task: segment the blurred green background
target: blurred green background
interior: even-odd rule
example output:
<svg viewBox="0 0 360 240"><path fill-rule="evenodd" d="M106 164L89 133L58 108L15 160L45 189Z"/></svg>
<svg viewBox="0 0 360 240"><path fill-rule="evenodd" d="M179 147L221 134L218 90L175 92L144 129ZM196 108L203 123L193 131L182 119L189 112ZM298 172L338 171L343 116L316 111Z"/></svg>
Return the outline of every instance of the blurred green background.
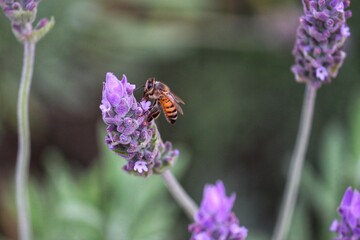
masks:
<svg viewBox="0 0 360 240"><path fill-rule="evenodd" d="M304 86L296 83L289 69L293 62L291 52L302 7L300 0L152 0L66 0L60 1L42 0L37 18L55 16L56 26L37 46L36 62L31 95L31 134L32 140L30 198L35 239L99 240L188 239L187 227L189 221L176 205L158 176L142 179L126 175L120 168L125 162L109 151L103 143L105 132L99 108L102 86L106 72L111 71L118 75L126 74L130 81L141 86L150 75L167 83L175 93L185 100L184 113L172 127L160 116L158 123L163 139L172 141L182 152L174 169L185 189L199 204L204 184L223 179L229 193L236 192L237 198L234 210L243 225L249 229L249 240L269 239L274 226L285 183L289 160L296 136ZM360 159L360 41L359 20L360 2L352 1L353 16L349 22L352 35L346 46L348 56L338 76L331 85L322 87L318 94L314 124L297 208L289 239L331 239L328 228L333 218L337 217L336 209L347 186L359 187ZM13 202L13 179L17 147L16 118L16 101L22 61L22 47L13 36L7 19L0 13L0 239L16 239L16 225Z"/></svg>

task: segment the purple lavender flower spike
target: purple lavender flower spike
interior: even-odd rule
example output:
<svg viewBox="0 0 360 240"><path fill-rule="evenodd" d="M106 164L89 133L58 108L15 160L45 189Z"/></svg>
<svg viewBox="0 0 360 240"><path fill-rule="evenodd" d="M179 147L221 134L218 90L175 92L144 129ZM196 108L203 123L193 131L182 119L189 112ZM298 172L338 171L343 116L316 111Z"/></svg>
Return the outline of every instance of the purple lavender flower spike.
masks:
<svg viewBox="0 0 360 240"><path fill-rule="evenodd" d="M217 181L215 185L206 185L204 189L203 198L200 208L195 217L195 222L189 226L189 231L192 233L191 240L245 240L247 236L247 229L239 225L239 222L234 213L231 211L235 201L235 195L234 193L227 197L225 191L225 187L221 181Z"/></svg>
<svg viewBox="0 0 360 240"><path fill-rule="evenodd" d="M105 138L105 142L110 149L127 160L127 164L123 168L126 172L141 176L149 176L154 173L158 174L163 172L168 168L173 165L175 160L179 154L178 149L173 150L170 142L163 142L154 122L147 123L146 118L146 114L150 107L150 102L142 101L138 103L133 94L135 85L129 83L124 74L121 81L112 73L107 73L102 92L102 99L100 107L102 114L103 121L107 124L107 134Z"/></svg>
<svg viewBox="0 0 360 240"><path fill-rule="evenodd" d="M300 19L300 26L298 27L296 40L293 52L295 59L295 64L291 69L294 74L297 81L306 83L309 82L313 83L316 87L320 87L324 83L330 83L332 79L336 77L339 69L344 61L346 54L343 50L344 43L350 35L349 29L346 23L347 19L351 17L351 11L346 10L350 4L350 0L302 0L304 8L304 14Z"/></svg>
<svg viewBox="0 0 360 240"><path fill-rule="evenodd" d="M337 233L337 237L333 240L351 240L360 239L360 193L355 188L354 192L349 186L344 195L340 205L338 211L341 217L341 221L335 220L333 221L330 227L330 231Z"/></svg>

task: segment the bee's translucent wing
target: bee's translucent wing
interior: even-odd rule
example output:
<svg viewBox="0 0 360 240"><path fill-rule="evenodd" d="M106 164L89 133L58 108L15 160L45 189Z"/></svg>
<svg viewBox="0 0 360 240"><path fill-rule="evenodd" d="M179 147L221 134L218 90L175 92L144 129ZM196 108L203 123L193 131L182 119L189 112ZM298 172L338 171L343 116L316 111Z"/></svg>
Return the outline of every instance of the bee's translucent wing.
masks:
<svg viewBox="0 0 360 240"><path fill-rule="evenodd" d="M176 107L177 111L183 115L183 111L179 104L175 101L173 102L175 107Z"/></svg>
<svg viewBox="0 0 360 240"><path fill-rule="evenodd" d="M176 102L178 103L185 104L185 103L182 99L172 92L171 93L171 94Z"/></svg>
<svg viewBox="0 0 360 240"><path fill-rule="evenodd" d="M180 103L185 104L183 100L181 98L174 94L175 93L170 92L168 95L172 101L178 112L183 115L183 111L179 104Z"/></svg>

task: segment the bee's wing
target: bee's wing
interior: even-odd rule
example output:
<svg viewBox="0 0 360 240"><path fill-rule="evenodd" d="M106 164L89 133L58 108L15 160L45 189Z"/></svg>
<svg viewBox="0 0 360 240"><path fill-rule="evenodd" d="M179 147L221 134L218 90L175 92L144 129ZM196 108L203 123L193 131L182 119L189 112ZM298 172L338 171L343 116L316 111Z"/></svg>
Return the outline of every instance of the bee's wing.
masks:
<svg viewBox="0 0 360 240"><path fill-rule="evenodd" d="M173 102L178 112L182 114L183 116L183 111L179 104L175 101Z"/></svg>
<svg viewBox="0 0 360 240"><path fill-rule="evenodd" d="M183 100L174 94L175 93L170 92L168 95L168 96L176 108L178 112L182 114L183 116L183 111L179 104L180 103L185 104Z"/></svg>
<svg viewBox="0 0 360 240"><path fill-rule="evenodd" d="M169 94L171 94L174 100L178 103L185 104L185 103L182 99L172 92Z"/></svg>

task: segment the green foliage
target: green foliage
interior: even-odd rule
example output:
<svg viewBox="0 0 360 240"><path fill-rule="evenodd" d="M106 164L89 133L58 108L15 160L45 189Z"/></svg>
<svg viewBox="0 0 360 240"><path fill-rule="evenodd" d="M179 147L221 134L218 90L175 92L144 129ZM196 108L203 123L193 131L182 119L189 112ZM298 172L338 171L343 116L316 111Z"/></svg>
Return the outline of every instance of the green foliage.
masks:
<svg viewBox="0 0 360 240"><path fill-rule="evenodd" d="M322 139L322 146L320 150L320 156L317 169L307 162L303 172L300 198L301 202L297 207L297 211L295 215L295 220L292 227L291 240L297 240L296 236L301 236L301 239L331 239L332 234L329 229L332 220L338 217L337 208L346 189L349 186L357 187L359 183L358 176L359 178L360 150L360 119L360 99L357 99L352 106L350 114L351 123L349 133L346 132L339 123L335 122L330 123L325 129ZM319 223L315 232L318 236L311 236L312 229L309 227L309 223L315 219Z"/></svg>
<svg viewBox="0 0 360 240"><path fill-rule="evenodd" d="M174 214L178 211L175 202L169 201L166 188L160 177L156 176L147 179L131 176L120 170L124 160L106 148L105 144L102 144L103 148L97 165L85 172L75 174L75 171L66 165L62 156L56 149L50 149L45 155L47 177L42 185L32 180L29 184L31 217L35 238L39 240L105 240L139 240L148 239L152 240L171 239L171 231L175 222ZM178 170L184 170L184 157L178 160L180 164ZM12 204L15 199L8 199Z"/></svg>

